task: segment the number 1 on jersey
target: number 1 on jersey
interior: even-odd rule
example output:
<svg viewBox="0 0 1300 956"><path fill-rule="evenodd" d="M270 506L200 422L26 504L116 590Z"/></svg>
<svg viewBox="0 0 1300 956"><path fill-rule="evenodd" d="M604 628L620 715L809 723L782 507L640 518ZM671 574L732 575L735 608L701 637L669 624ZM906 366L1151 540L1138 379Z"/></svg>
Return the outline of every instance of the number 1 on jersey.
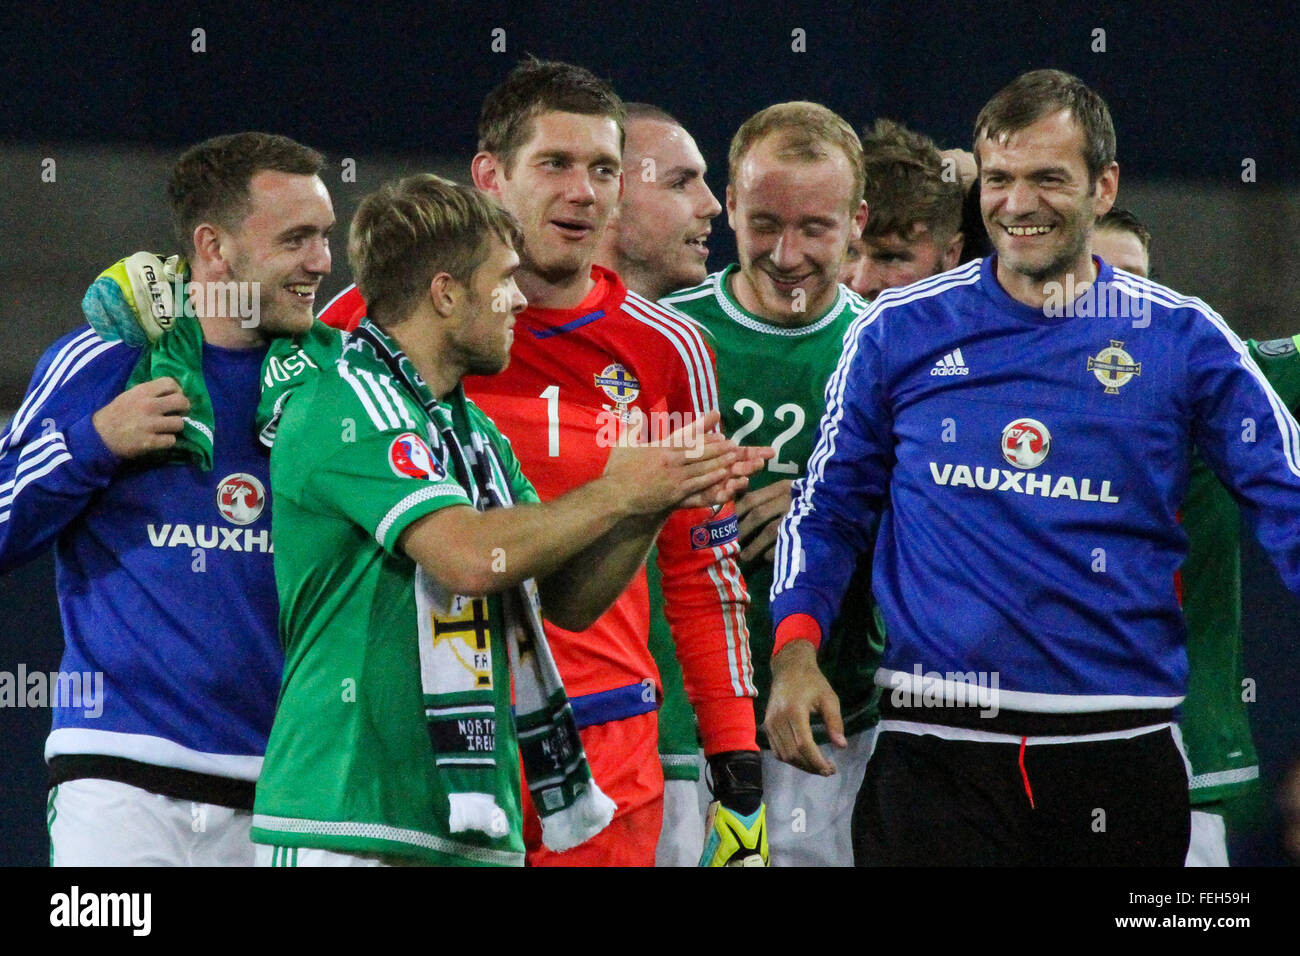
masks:
<svg viewBox="0 0 1300 956"><path fill-rule="evenodd" d="M557 457L559 453L559 386L553 384L545 389L539 396L547 400L548 424L548 457Z"/></svg>

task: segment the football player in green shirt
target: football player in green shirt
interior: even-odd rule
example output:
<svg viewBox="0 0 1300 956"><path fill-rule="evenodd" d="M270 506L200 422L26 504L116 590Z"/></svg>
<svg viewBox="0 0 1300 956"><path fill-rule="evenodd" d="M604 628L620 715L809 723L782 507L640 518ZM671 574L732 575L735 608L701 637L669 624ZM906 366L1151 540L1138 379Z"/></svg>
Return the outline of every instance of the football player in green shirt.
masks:
<svg viewBox="0 0 1300 956"><path fill-rule="evenodd" d="M630 290L655 301L674 291L695 284L706 278L707 240L721 207L705 180L707 166L692 136L670 113L646 103L624 103L624 190L618 208L607 226L595 261L616 271ZM663 701L659 711L659 750L665 781L663 825L656 851L656 866L697 866L705 837L705 820L697 793L703 761L694 720L664 609L661 572L653 555L646 563L650 598L650 645L663 685Z"/></svg>
<svg viewBox="0 0 1300 956"><path fill-rule="evenodd" d="M463 375L499 373L508 363L514 317L526 304L515 283L517 228L510 216L472 189L422 174L388 186L363 201L352 223L349 256L370 312L336 358L299 375L291 392L269 387L262 403L282 410L271 460L277 583L286 665L277 714L256 796L253 833L262 865L523 864L518 767L522 756L548 845L563 851L601 829L614 809L590 779L567 702L545 645L539 613L567 628L584 628L624 589L672 508L723 503L762 462L713 432L716 415L703 416L657 448L626 441L613 448L602 476L551 502L540 503L503 436L462 393Z"/></svg>
<svg viewBox="0 0 1300 956"><path fill-rule="evenodd" d="M789 505L790 477L802 475L815 426L823 411L825 383L837 360L845 327L866 305L854 292L872 298L882 290L922 279L956 265L961 251L962 178L953 174L932 141L889 120L879 120L860 140L861 175L856 177L868 210L864 229L854 202L841 205L839 192L825 190L838 147L853 166L856 143L843 120L813 104L783 104L752 117L733 140L728 212L739 246L741 263L664 300L701 321L716 334L725 426L778 446L778 453L737 506L746 547L742 557L754 604L749 622L761 692L771 684L766 660L772 636L766 601L771 582L770 551L779 520ZM836 694L849 750L832 752L827 725L814 727L827 769L837 762L838 777L816 779L778 763L771 755L765 764L773 863L850 865L849 817L870 749L876 713L872 678L883 634L871 601L869 567L860 568L830 645L819 660ZM797 172L789 166L807 165L805 177L821 172L820 197L807 190L782 194L780 176ZM837 260L840 288L824 280Z"/></svg>
<svg viewBox="0 0 1300 956"><path fill-rule="evenodd" d="M1190 788L1192 827L1187 866L1228 866L1225 816L1259 787L1259 768L1249 724L1247 703L1253 698L1244 679L1241 624L1240 510L1227 491L1199 457L1194 458L1181 516L1188 539L1188 554L1181 570L1179 583L1188 637L1189 684L1179 727L1192 769ZM1131 212L1116 208L1099 219L1092 251L1115 268L1146 278L1150 270L1150 232ZM1300 357L1296 337L1262 342L1247 340L1251 355L1289 409L1300 410Z"/></svg>
<svg viewBox="0 0 1300 956"><path fill-rule="evenodd" d="M771 682L769 663L772 637L768 601L772 572L770 555L778 522L789 506L791 482L803 473L823 406L824 387L838 359L844 330L866 303L838 282L848 243L859 236L866 218L860 141L850 126L833 112L817 104L797 102L771 106L747 120L733 139L729 155L728 219L736 235L740 262L661 300L700 322L711 334L716 353L723 424L726 433L773 446L777 452L737 504L742 546L741 563L752 598L748 621L758 695L756 714L762 719ZM881 642L871 607L869 569L864 567L821 662L841 698L817 728L828 776L813 776L778 762L761 739L772 865L851 865L848 820L869 751L876 710L872 679ZM845 749L835 753L841 772L833 777L830 741Z"/></svg>

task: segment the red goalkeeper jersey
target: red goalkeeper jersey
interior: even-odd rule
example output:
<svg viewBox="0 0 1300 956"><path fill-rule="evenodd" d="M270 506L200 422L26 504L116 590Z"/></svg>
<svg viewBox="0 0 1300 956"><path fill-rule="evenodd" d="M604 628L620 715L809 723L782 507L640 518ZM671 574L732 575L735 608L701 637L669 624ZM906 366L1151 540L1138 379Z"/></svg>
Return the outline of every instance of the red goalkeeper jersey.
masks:
<svg viewBox="0 0 1300 956"><path fill-rule="evenodd" d="M507 438L543 501L553 498L601 475L607 456L613 419L640 408L657 434L664 434L715 408L718 401L713 359L697 326L690 319L629 292L614 272L593 265L594 290L574 309L528 308L517 317L509 367L498 375L465 377L464 388ZM737 564L736 519L731 505L715 513L708 509L677 510L669 519L657 540L667 619L674 637L688 695L696 710L707 753L755 748L752 673L745 616L749 599ZM551 647L580 723L595 723L632 715L653 706L649 686L660 692L658 671L648 647L649 612L646 576L642 569L611 608L590 628L578 634L546 624ZM356 326L366 307L354 287L330 302L320 318L345 330Z"/></svg>

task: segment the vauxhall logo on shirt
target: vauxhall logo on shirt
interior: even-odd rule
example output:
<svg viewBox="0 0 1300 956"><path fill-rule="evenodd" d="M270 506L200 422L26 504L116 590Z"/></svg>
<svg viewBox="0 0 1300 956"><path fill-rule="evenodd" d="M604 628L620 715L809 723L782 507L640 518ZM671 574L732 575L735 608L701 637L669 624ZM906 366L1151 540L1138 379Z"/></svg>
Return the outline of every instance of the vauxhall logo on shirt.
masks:
<svg viewBox="0 0 1300 956"><path fill-rule="evenodd" d="M243 472L227 475L218 482L215 497L216 510L227 524L235 526L179 523L147 524L149 543L156 548L214 549L222 551L274 553L269 529L255 529L242 527L254 523L263 513L267 500L265 488L257 477Z"/></svg>
<svg viewBox="0 0 1300 956"><path fill-rule="evenodd" d="M1018 468L1027 469L1035 468L1044 461L1050 448L1051 436L1046 426L1036 420L1025 418L1014 421L1005 427L1002 434L1001 445L1004 458Z"/></svg>
<svg viewBox="0 0 1300 956"><path fill-rule="evenodd" d="M1015 470L963 464L928 462L934 484L947 487L965 487L987 491L1005 492L1110 504L1119 502L1119 497L1113 494L1110 481L1064 475L1056 475L1034 471L1047 460L1052 444L1051 432L1043 422L1029 418L1019 418L1008 423L1003 429L1000 440L1000 454Z"/></svg>
<svg viewBox="0 0 1300 956"><path fill-rule="evenodd" d="M218 487L217 498L218 511L229 521L237 525L245 525L253 523L261 514L264 508L266 499L264 487L255 476L245 473L235 473L224 478Z"/></svg>

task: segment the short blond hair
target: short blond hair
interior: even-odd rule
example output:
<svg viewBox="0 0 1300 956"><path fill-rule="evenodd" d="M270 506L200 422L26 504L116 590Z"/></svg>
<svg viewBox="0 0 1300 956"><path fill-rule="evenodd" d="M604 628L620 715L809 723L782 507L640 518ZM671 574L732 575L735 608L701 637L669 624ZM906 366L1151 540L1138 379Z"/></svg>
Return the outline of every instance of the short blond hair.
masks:
<svg viewBox="0 0 1300 956"><path fill-rule="evenodd" d="M737 183L741 162L752 147L771 134L781 136L777 149L779 157L805 162L815 162L829 158L827 147L839 148L849 161L853 176L853 185L849 201L850 207L856 207L864 194L865 178L861 140L849 123L829 108L809 101L791 101L770 106L749 117L737 131L731 142L729 153L729 177L733 185Z"/></svg>
<svg viewBox="0 0 1300 956"><path fill-rule="evenodd" d="M464 284L489 255L491 236L517 249L522 245L520 229L512 216L477 190L432 174L418 174L387 184L363 199L351 222L348 252L356 283L366 301L368 317L385 329L406 319L438 273L445 272Z"/></svg>

